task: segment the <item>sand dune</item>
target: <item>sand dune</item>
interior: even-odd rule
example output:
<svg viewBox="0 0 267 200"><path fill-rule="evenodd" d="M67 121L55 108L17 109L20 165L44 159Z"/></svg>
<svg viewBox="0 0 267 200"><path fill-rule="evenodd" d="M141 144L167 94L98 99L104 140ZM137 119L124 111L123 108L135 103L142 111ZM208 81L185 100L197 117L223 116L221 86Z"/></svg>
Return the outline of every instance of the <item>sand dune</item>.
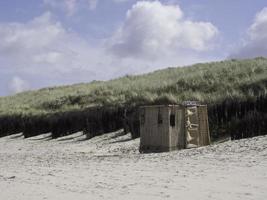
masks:
<svg viewBox="0 0 267 200"><path fill-rule="evenodd" d="M85 136L79 133L52 141L48 134L24 140L21 134L0 138L0 200L31 200L48 199L65 200L74 199L78 200L89 199L188 199L241 199L267 199L267 136L258 137L236 141L230 141L223 143L195 149L175 151L170 153L148 154L138 154L139 139L130 140L130 135L124 135L120 131L96 137L90 140L84 140Z"/></svg>

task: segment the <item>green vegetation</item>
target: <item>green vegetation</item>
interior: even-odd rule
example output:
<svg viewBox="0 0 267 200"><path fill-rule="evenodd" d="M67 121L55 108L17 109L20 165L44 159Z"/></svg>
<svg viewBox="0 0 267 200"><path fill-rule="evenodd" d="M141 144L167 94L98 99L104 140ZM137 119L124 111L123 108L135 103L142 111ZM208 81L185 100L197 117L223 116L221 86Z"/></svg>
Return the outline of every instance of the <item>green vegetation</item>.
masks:
<svg viewBox="0 0 267 200"><path fill-rule="evenodd" d="M42 120L45 127L50 123L54 123L50 119L59 118L65 113L78 113L91 108L133 108L139 105L146 104L175 103L179 103L185 100L195 100L207 103L212 110L211 105L222 105L226 102L256 102L260 98L265 100L267 93L267 59L261 57L249 60L233 60L198 64L188 67L168 68L143 75L133 76L128 76L108 81L96 81L86 84L85 83L68 86L50 88L46 88L36 91L31 91L25 92L12 96L0 98L0 117L4 122L11 121L17 127L8 128L2 124L2 132L6 132L11 133L21 131L25 132L28 120L33 121L37 119ZM41 131L42 133L51 129Z"/></svg>
<svg viewBox="0 0 267 200"><path fill-rule="evenodd" d="M11 115L15 114L30 115L37 115L83 109L87 107L102 106L112 106L135 105L147 103L170 102L178 103L187 100L196 100L208 103L215 103L220 102L226 99L233 99L244 100L267 94L267 59L263 58L258 58L251 60L234 60L201 64L197 64L190 67L186 67L170 68L139 76L128 76L105 82L96 81L86 84L78 84L70 86L47 88L36 91L31 91L22 93L12 96L0 98L0 115Z"/></svg>

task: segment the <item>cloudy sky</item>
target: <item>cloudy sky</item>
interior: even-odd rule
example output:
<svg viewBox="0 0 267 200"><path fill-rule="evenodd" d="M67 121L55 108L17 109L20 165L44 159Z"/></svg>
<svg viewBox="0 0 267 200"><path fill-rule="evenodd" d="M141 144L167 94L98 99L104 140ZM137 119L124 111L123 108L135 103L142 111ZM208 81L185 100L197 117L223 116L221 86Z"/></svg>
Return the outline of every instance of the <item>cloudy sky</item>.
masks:
<svg viewBox="0 0 267 200"><path fill-rule="evenodd" d="M135 0L0 0L0 96L8 95L27 90L50 86L86 82L94 80L106 80L128 74L139 74L167 67L181 66L199 62L215 61L230 58L247 58L261 56L267 56L267 0L160 0L156 1L152 0L141 1Z"/></svg>

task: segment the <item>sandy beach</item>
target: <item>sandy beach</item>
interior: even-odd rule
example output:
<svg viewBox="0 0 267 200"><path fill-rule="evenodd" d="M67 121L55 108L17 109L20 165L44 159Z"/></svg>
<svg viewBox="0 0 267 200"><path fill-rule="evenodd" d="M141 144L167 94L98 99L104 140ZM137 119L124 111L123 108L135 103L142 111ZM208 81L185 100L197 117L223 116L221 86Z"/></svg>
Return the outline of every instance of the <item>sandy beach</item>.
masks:
<svg viewBox="0 0 267 200"><path fill-rule="evenodd" d="M47 134L27 139L20 134L0 138L0 180L1 200L28 200L51 199L63 200L114 199L193 199L222 199L241 200L248 199L267 200L267 135L253 138L227 142L194 149L175 151L168 153L146 154L138 154L139 139L131 140L129 135L124 135L120 131L85 140L85 136L80 133L53 140Z"/></svg>

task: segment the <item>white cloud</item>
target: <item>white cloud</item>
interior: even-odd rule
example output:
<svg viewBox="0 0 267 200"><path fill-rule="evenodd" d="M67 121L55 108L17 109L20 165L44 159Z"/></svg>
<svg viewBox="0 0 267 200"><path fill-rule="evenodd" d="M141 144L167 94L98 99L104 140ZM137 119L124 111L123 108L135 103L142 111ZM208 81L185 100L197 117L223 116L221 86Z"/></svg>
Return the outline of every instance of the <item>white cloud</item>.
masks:
<svg viewBox="0 0 267 200"><path fill-rule="evenodd" d="M29 89L29 84L24 80L17 76L13 77L9 83L9 89L12 94L13 94L17 93L22 92Z"/></svg>
<svg viewBox="0 0 267 200"><path fill-rule="evenodd" d="M265 7L258 13L256 15L252 24L248 29L247 33L247 37L243 40L242 44L234 51L230 57L239 58L250 58L260 56L267 56L267 7Z"/></svg>
<svg viewBox="0 0 267 200"><path fill-rule="evenodd" d="M56 43L59 35L65 37L65 31L62 27L60 23L52 22L51 16L52 15L48 12L40 16L25 24L17 23L0 24L0 38L1 36L0 49L1 53L5 53L12 56L21 53L26 53L29 51L35 50L39 51L47 47L49 47L53 44Z"/></svg>
<svg viewBox="0 0 267 200"><path fill-rule="evenodd" d="M254 20L254 22L249 29L248 33L251 39L254 40L263 39L267 39L267 6L260 11L260 12L256 14L256 16Z"/></svg>
<svg viewBox="0 0 267 200"><path fill-rule="evenodd" d="M129 57L147 58L156 57L170 53L178 54L189 50L192 51L200 52L208 50L212 47L212 41L218 33L217 27L208 22L195 22L184 19L182 11L178 5L165 5L158 1L138 1L127 13L126 20L120 28L114 35L109 44L111 51L118 56Z"/></svg>
<svg viewBox="0 0 267 200"><path fill-rule="evenodd" d="M130 0L113 0L113 2L117 3L121 3L129 1Z"/></svg>
<svg viewBox="0 0 267 200"><path fill-rule="evenodd" d="M89 82L93 75L92 71L97 71L99 80L103 77L104 72L101 72L102 68L99 63L99 58L103 58L100 48L96 46L92 47L84 40L74 33L68 31L63 27L61 23L54 19L50 13L48 12L26 23L10 23L0 24L0 59L2 64L5 63L5 68L0 68L0 72L4 70L21 74L34 77L46 78L47 80L56 79L60 83L63 79L67 80L81 80L80 77L71 77L76 73L87 74L88 80Z"/></svg>
<svg viewBox="0 0 267 200"><path fill-rule="evenodd" d="M68 15L72 15L76 12L77 6L77 0L66 0L64 1L68 14Z"/></svg>
<svg viewBox="0 0 267 200"><path fill-rule="evenodd" d="M90 10L92 10L96 9L98 2L98 0L87 0L89 5Z"/></svg>
<svg viewBox="0 0 267 200"><path fill-rule="evenodd" d="M147 72L164 67L177 66L210 60L212 58L202 53L209 49L207 42L211 40L218 31L212 24L201 22L194 22L185 20L181 9L177 6L165 6L158 2L138 2L128 12L123 26L110 38L107 38L103 41L98 39L89 38L92 44L75 33L67 30L52 14L48 12L25 23L0 23L0 63L1 61L0 73L7 76L0 86L0 95L2 89L7 82L14 77L22 77L32 89L49 86L75 83L80 82L88 82L92 80L105 80L128 74L134 74ZM15 87L13 82L11 91L20 91L19 88L27 88L25 84L20 87ZM146 59L153 57L157 59ZM15 80L14 82L23 82Z"/></svg>
<svg viewBox="0 0 267 200"><path fill-rule="evenodd" d="M58 9L62 9L66 12L68 16L72 16L73 15L79 10L83 8L88 8L86 9L92 10L96 9L98 2L98 0L43 0L45 5L49 6L50 7Z"/></svg>
<svg viewBox="0 0 267 200"><path fill-rule="evenodd" d="M49 63L54 64L58 63L61 59L61 55L63 50L68 52L68 43L65 43L72 37L65 30L59 22L53 21L51 14L48 12L41 16L36 18L29 22L24 24L20 23L16 23L0 24L0 50L1 54L0 57L7 60L12 67L19 66L17 67L26 66L28 70L34 68L36 64L42 60L43 64Z"/></svg>

